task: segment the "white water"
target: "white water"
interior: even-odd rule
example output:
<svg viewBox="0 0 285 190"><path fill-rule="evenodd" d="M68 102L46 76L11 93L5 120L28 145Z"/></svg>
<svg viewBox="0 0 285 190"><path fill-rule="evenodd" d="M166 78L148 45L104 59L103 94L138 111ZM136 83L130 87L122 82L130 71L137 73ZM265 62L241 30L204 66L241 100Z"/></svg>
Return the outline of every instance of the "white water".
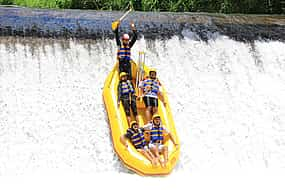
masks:
<svg viewBox="0 0 285 190"><path fill-rule="evenodd" d="M220 35L207 43L197 40L190 34L183 41L175 37L166 41L151 41L139 40L132 49L133 57L136 61L139 49L147 52L146 64L157 68L159 77L167 89L181 145L181 156L178 165L170 176L190 176L196 173L231 174L250 172L255 174L261 171L275 174L278 171L285 172L285 86L285 44L280 42L263 42L259 41L249 44L234 41ZM112 68L115 60L116 48L114 40L94 41L64 41L33 39L21 40L13 38L9 40L1 39L0 48L0 176L19 176L67 173L95 176L111 172L109 177L122 175L119 179L125 180L129 172L121 164L113 150L109 134L109 129L102 98L102 88L106 77Z"/></svg>

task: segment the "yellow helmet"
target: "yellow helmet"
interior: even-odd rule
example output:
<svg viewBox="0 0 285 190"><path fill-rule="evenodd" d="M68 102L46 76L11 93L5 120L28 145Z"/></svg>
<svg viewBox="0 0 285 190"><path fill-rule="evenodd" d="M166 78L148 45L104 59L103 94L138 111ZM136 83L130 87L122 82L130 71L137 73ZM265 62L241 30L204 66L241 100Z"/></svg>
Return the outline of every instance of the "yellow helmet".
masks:
<svg viewBox="0 0 285 190"><path fill-rule="evenodd" d="M157 73L156 69L152 68L149 70L149 75L152 71L153 72Z"/></svg>
<svg viewBox="0 0 285 190"><path fill-rule="evenodd" d="M159 114L155 114L152 116L152 120L154 120L154 119L159 117L160 119L160 115Z"/></svg>
<svg viewBox="0 0 285 190"><path fill-rule="evenodd" d="M125 72L121 72L120 74L120 78L124 76L127 76L127 73Z"/></svg>
<svg viewBox="0 0 285 190"><path fill-rule="evenodd" d="M130 124L130 128L131 127L135 124L137 124L137 122L136 121L132 121Z"/></svg>

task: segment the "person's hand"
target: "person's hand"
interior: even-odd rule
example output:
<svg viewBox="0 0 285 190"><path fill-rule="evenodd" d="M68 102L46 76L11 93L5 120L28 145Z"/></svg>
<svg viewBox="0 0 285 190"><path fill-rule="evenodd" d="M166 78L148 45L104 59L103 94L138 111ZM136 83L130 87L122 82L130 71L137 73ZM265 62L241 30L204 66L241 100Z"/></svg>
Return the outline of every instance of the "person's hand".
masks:
<svg viewBox="0 0 285 190"><path fill-rule="evenodd" d="M145 88L148 93L151 89L151 86L146 86Z"/></svg>
<svg viewBox="0 0 285 190"><path fill-rule="evenodd" d="M135 25L133 21L131 21L130 24L131 28L133 31L136 30Z"/></svg>
<svg viewBox="0 0 285 190"><path fill-rule="evenodd" d="M178 143L174 143L175 147L178 148L179 148L179 144Z"/></svg>
<svg viewBox="0 0 285 190"><path fill-rule="evenodd" d="M167 104L166 101L163 101L164 106L166 107Z"/></svg>
<svg viewBox="0 0 285 190"><path fill-rule="evenodd" d="M120 101L118 101L117 104L118 108L120 105Z"/></svg>

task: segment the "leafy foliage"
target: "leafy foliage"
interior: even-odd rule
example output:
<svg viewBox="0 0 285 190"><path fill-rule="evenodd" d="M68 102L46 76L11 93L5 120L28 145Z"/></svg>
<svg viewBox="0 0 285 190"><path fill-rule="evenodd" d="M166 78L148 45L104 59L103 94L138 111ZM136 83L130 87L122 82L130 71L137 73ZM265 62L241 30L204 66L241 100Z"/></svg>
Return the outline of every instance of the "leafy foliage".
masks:
<svg viewBox="0 0 285 190"><path fill-rule="evenodd" d="M83 9L108 10L124 10L130 2L133 6L135 10L142 11L159 11L182 12L202 12L225 13L233 13L256 14L280 14L283 10L283 14L285 8L281 1L282 0L0 0L0 4L11 5L15 5L32 7L47 8L60 8Z"/></svg>

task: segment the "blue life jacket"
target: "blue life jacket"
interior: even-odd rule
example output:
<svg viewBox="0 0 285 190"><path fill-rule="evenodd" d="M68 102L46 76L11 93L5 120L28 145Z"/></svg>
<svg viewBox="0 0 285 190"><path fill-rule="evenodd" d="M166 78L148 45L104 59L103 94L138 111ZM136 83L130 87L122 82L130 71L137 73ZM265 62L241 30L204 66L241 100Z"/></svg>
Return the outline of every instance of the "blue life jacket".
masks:
<svg viewBox="0 0 285 190"><path fill-rule="evenodd" d="M144 91L146 96L151 96L157 98L157 95L159 91L159 88L160 84L158 80L156 79L153 80L153 79L148 78L143 81L143 85Z"/></svg>
<svg viewBox="0 0 285 190"><path fill-rule="evenodd" d="M150 132L150 142L153 143L157 143L159 141L163 141L163 127L159 126L160 127L156 127L152 126Z"/></svg>
<svg viewBox="0 0 285 190"><path fill-rule="evenodd" d="M131 139L132 144L134 145L136 149L139 149L143 148L146 144L145 137L144 139L144 134L139 128L138 131L133 130L135 129L129 128L127 131L132 134Z"/></svg>
<svg viewBox="0 0 285 190"><path fill-rule="evenodd" d="M121 87L121 95L126 95L133 94L135 92L133 87L130 81L128 80L126 81L122 81L120 82L121 84L120 83Z"/></svg>
<svg viewBox="0 0 285 190"><path fill-rule="evenodd" d="M127 60L131 60L131 50L129 46L127 46L121 45L121 46L118 50L117 55L118 59L119 59L123 58Z"/></svg>

